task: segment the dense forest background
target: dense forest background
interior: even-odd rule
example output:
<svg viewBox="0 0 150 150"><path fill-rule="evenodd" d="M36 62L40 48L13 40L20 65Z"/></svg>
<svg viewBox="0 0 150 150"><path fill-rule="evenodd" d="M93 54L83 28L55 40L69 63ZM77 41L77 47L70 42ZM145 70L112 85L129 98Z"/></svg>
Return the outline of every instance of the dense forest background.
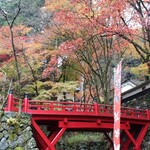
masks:
<svg viewBox="0 0 150 150"><path fill-rule="evenodd" d="M2 107L4 105L9 90L12 90L16 96L22 98L26 92L30 99L65 100L87 102L91 103L94 101L101 103L112 103L113 77L113 69L123 57L123 61L122 82L129 80L137 84L150 79L150 20L149 22L150 14L149 1L137 0L122 0L122 3L118 0L113 1L107 0L103 1L85 0L26 0L1 0L0 3L0 95Z"/></svg>

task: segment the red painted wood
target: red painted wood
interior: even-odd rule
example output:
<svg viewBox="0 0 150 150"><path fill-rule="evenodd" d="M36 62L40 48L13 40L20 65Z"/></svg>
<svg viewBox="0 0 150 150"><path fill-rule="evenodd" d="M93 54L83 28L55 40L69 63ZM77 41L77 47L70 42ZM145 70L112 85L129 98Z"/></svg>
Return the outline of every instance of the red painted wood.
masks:
<svg viewBox="0 0 150 150"><path fill-rule="evenodd" d="M129 146L131 143L132 142L130 138L127 138L127 136L123 130L122 135L121 142L122 148L121 146L122 150L126 150L129 149ZM130 133L132 136L133 137L135 133L135 131L130 131ZM125 138L124 140L126 141L123 141L122 139Z"/></svg>
<svg viewBox="0 0 150 150"><path fill-rule="evenodd" d="M50 130L51 132L49 136L48 137L49 141L52 142L52 141L59 132L61 130L59 129L56 130L52 131L54 130Z"/></svg>
<svg viewBox="0 0 150 150"><path fill-rule="evenodd" d="M55 145L61 137L66 130L65 126L64 128L60 129L60 130L56 135L51 142L51 143L53 146L54 148Z"/></svg>
<svg viewBox="0 0 150 150"><path fill-rule="evenodd" d="M126 129L124 130L127 135L134 145L136 145L136 142L129 130Z"/></svg>
<svg viewBox="0 0 150 150"><path fill-rule="evenodd" d="M29 98L25 97L24 102L24 112L27 113L28 111L28 99Z"/></svg>
<svg viewBox="0 0 150 150"><path fill-rule="evenodd" d="M10 93L8 96L7 107L8 108L5 110L10 111L12 110L13 97L14 96Z"/></svg>
<svg viewBox="0 0 150 150"><path fill-rule="evenodd" d="M59 102L44 101L30 100L30 101L26 99L25 102L24 111L28 112L26 113L37 114L43 114L56 113L57 111L57 114L71 114L80 115L84 114L89 115L98 115L112 117L113 115L113 106L109 105L95 104L94 105L90 104L72 103L68 103L64 102L65 103ZM121 112L121 117L130 119L137 118L138 118L138 120L142 119L147 120L149 119L150 112L145 110L129 108L122 107ZM17 108L18 102L14 101L17 99L12 100L12 96L10 94L8 101L8 102L12 101L14 102L9 103L9 107L7 107L11 110L15 111L19 110Z"/></svg>
<svg viewBox="0 0 150 150"><path fill-rule="evenodd" d="M113 106L111 105L107 105L99 104L95 103L94 105L92 104L73 103L67 102L55 102L49 101L43 100L45 101L35 100L29 100L26 98L25 98L22 105L24 109L22 111L27 113L34 114L51 114L55 113L63 115L69 114L74 115L97 115L108 117L113 117ZM122 107L121 110L121 117L123 118L132 119L145 120L149 120L150 116L150 112L149 110L145 110L130 108ZM6 110L13 111L18 111L19 99L13 98L13 96L14 95L10 94L8 96L8 105Z"/></svg>
<svg viewBox="0 0 150 150"><path fill-rule="evenodd" d="M68 129L73 128L77 128L75 129L79 128L80 130L80 128L85 129L89 129L93 128L94 129L98 128L103 129L113 129L113 123L103 123L99 124L96 122L80 122L82 121L79 122L75 121L77 122L73 121L69 121L66 123L63 121L59 121L59 125L58 125L60 128L65 127L70 128ZM127 124L121 124L121 129L129 129L128 125L127 127L126 125Z"/></svg>
<svg viewBox="0 0 150 150"><path fill-rule="evenodd" d="M39 135L44 141L45 142L44 146L43 147L45 150L45 143L48 149L49 147L49 150L52 146L50 142L46 136L43 132L38 125L34 120L32 117L32 124L34 128ZM37 138L38 138L38 137L37 136Z"/></svg>
<svg viewBox="0 0 150 150"><path fill-rule="evenodd" d="M47 145L45 141L44 142L44 138L43 140L42 138L37 131L33 128L34 139L35 137L37 144L37 145L39 149L40 150L45 150L47 147Z"/></svg>
<svg viewBox="0 0 150 150"><path fill-rule="evenodd" d="M136 141L140 147L141 143L142 145L142 140L143 140L149 127L149 123L146 123L141 129L141 130L136 140Z"/></svg>
<svg viewBox="0 0 150 150"><path fill-rule="evenodd" d="M32 122L34 134L39 146L39 150L55 150L55 146L58 141L66 130L73 131L82 131L101 132L105 132L109 133L113 131L113 125L114 121L113 114L113 105L105 105L96 103L92 104L87 104L67 102L55 102L43 100L44 101L36 100L30 100L26 97L23 101L22 106L22 112L32 114ZM126 140L122 142L121 148L124 150L128 149L129 145L133 144L135 150L141 150L140 146L148 129L150 125L150 110L143 110L139 109L122 107L121 110L121 127L122 137L125 137ZM7 108L6 106L5 111L18 111L19 99L12 97L14 96L10 93L8 96ZM48 137L45 134L41 129L39 125L45 125L51 133ZM139 133L138 134L137 139L134 134L134 127L138 126L138 130L135 131Z"/></svg>

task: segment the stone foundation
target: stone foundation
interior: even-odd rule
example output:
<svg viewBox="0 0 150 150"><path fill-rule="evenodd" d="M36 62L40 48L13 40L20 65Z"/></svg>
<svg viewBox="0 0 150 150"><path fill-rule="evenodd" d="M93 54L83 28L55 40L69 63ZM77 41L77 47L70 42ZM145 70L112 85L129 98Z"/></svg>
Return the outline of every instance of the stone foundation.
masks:
<svg viewBox="0 0 150 150"><path fill-rule="evenodd" d="M38 150L36 142L33 136L31 125L31 116L28 114L21 114L18 118L17 113L13 112L4 112L6 113L2 113L1 117L0 128L0 150Z"/></svg>

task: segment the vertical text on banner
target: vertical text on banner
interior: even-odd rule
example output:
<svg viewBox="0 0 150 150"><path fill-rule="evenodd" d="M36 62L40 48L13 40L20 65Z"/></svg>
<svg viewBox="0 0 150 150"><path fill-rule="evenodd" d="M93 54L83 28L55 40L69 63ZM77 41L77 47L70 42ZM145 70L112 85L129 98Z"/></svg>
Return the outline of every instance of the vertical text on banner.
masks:
<svg viewBox="0 0 150 150"><path fill-rule="evenodd" d="M120 117L121 101L121 77L122 63L122 59L114 70L114 127L113 136L114 146L114 150L120 150Z"/></svg>

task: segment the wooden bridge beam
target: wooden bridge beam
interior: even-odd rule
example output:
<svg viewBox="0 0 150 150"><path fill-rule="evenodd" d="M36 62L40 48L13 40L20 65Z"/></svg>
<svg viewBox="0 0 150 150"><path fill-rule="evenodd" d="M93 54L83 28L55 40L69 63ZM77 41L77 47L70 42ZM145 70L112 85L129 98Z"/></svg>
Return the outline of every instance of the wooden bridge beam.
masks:
<svg viewBox="0 0 150 150"><path fill-rule="evenodd" d="M65 126L64 128L61 128L57 133L56 135L55 133L55 136L51 142L51 145L54 147L63 134L66 130Z"/></svg>
<svg viewBox="0 0 150 150"><path fill-rule="evenodd" d="M122 134L120 139L121 141L121 146L122 150L127 150L132 142L130 138L128 138L128 137L125 133L123 129ZM131 134L134 138L135 132L135 131L131 131Z"/></svg>
<svg viewBox="0 0 150 150"><path fill-rule="evenodd" d="M38 141L41 146L41 150L55 150L55 147L53 146L52 145L45 134L44 133L40 128L38 124L37 124L33 118L32 119L32 124L35 130L35 133L39 136L36 136L36 140Z"/></svg>
<svg viewBox="0 0 150 150"><path fill-rule="evenodd" d="M139 132L137 136L138 137L134 137L135 133L134 128L130 131L127 129L124 130L126 134L128 136L128 140L127 138L126 142L124 142L123 146L123 150L124 150L128 149L131 142L133 142L131 143L135 146L133 146L133 150L141 150L141 145L143 140L145 136L147 131L148 131L149 126L149 122L146 122L148 123L144 123L146 124L141 126L139 131L137 132Z"/></svg>
<svg viewBox="0 0 150 150"><path fill-rule="evenodd" d="M140 148L140 144L141 145L143 140L145 136L147 131L148 131L149 125L149 123L146 123L141 129L141 130L136 140L136 144L138 145L135 146L135 150L139 150L138 148ZM137 146L137 149L136 148Z"/></svg>

